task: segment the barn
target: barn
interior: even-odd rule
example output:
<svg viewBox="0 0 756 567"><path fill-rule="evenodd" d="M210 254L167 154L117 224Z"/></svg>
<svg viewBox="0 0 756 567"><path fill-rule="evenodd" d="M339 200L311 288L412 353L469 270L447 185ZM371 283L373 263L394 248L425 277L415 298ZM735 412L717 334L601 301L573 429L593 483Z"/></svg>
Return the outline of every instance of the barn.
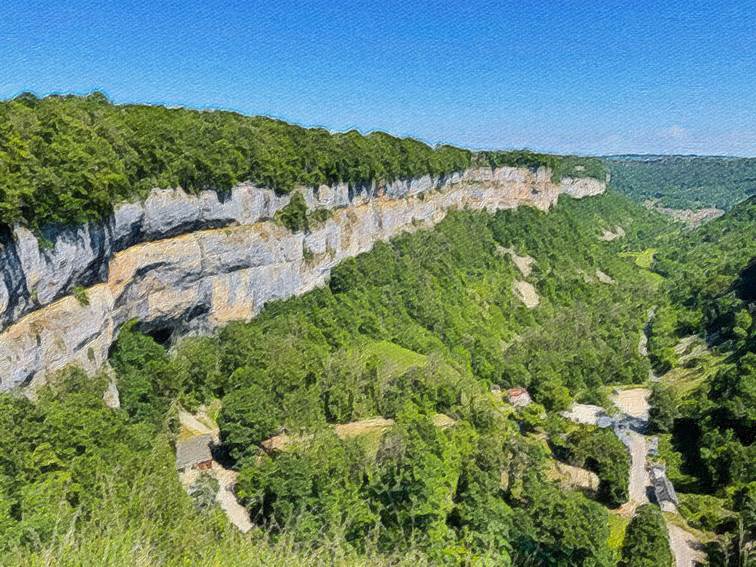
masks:
<svg viewBox="0 0 756 567"><path fill-rule="evenodd" d="M211 468L213 459L211 451L212 436L208 434L203 434L190 437L186 439L179 440L176 445L176 467L179 471L183 471L191 469L204 470Z"/></svg>

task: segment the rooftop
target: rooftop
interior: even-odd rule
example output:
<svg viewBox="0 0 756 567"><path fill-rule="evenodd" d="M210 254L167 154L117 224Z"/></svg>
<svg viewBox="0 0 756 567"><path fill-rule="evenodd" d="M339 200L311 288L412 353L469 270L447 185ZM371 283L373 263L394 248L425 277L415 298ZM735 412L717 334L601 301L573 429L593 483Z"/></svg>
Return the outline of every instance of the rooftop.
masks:
<svg viewBox="0 0 756 567"><path fill-rule="evenodd" d="M212 436L208 434L202 434L178 441L176 445L176 468L180 470L186 468L191 467L200 463L212 460L210 445L212 441Z"/></svg>
<svg viewBox="0 0 756 567"><path fill-rule="evenodd" d="M660 504L666 501L671 502L677 505L678 501L675 490L673 485L666 475L665 468L662 466L654 466L651 470L651 475L653 483L655 495L658 503Z"/></svg>

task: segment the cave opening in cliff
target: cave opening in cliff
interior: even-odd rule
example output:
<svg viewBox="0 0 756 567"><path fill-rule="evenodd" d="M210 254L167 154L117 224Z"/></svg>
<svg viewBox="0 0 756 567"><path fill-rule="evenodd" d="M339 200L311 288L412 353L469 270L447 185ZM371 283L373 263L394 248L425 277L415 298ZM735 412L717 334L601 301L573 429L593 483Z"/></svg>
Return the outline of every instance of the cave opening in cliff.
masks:
<svg viewBox="0 0 756 567"><path fill-rule="evenodd" d="M174 329L168 327L164 327L145 331L145 334L149 336L156 342L162 346L167 348L170 344L172 339Z"/></svg>

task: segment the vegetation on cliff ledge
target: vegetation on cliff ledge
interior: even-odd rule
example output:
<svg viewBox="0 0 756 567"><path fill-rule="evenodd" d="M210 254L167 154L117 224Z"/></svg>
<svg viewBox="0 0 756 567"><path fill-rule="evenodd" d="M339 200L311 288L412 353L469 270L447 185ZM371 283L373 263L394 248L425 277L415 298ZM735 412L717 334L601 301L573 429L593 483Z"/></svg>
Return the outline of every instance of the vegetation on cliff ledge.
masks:
<svg viewBox="0 0 756 567"><path fill-rule="evenodd" d="M340 182L363 184L374 180L384 182L427 175L438 176L465 170L472 164L473 152L445 145L433 147L412 138L398 138L379 131L364 135L356 131L333 133L321 128L304 128L269 118L224 111L204 111L143 105L113 105L99 92L86 96L49 96L41 100L28 93L0 104L0 224L22 223L37 228L49 223L79 223L106 216L117 202L144 197L151 188L181 187L190 192L205 189L223 191L244 180L285 193L298 185L310 186ZM524 152L487 152L478 161L487 165L550 166L557 177L570 172L604 178L590 159L581 167L578 159Z"/></svg>

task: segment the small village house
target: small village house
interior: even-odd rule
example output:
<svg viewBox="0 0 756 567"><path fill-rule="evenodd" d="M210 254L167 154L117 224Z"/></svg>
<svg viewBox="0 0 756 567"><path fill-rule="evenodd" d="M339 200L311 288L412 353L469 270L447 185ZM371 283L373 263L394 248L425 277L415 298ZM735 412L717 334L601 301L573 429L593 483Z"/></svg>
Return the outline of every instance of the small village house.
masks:
<svg viewBox="0 0 756 567"><path fill-rule="evenodd" d="M185 471L190 469L207 470L211 468L213 460L211 450L212 436L208 434L194 436L178 441L176 447L176 468L180 471Z"/></svg>
<svg viewBox="0 0 756 567"><path fill-rule="evenodd" d="M666 471L664 465L654 465L650 470L656 500L662 511L667 512L677 512L678 500L673 485L666 475Z"/></svg>
<svg viewBox="0 0 756 567"><path fill-rule="evenodd" d="M523 407L529 405L532 401L532 400L528 392L525 388L515 387L507 390L507 396L510 403L516 407Z"/></svg>

